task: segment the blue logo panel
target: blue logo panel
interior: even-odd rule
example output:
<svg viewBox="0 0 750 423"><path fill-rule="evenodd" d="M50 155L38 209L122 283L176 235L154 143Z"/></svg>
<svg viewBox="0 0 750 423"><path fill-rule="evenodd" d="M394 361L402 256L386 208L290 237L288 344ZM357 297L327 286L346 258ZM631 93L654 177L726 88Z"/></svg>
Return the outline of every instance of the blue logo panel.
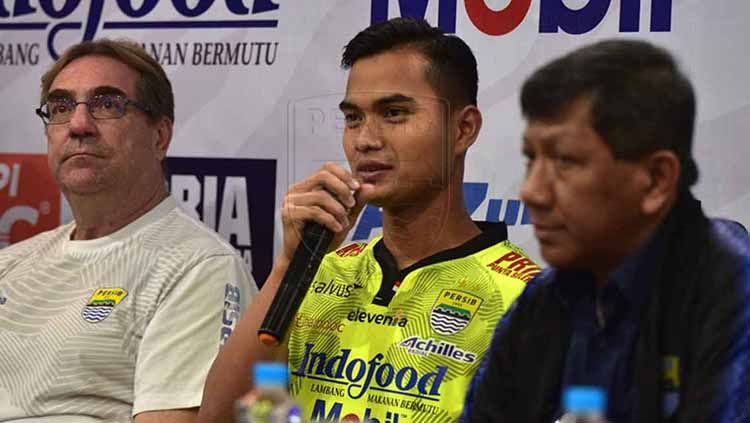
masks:
<svg viewBox="0 0 750 423"><path fill-rule="evenodd" d="M245 260L259 286L264 282L270 272L273 256L275 195L276 183L276 159L229 159L168 157L166 161L167 167L167 179L171 193L185 211L219 233L233 245Z"/></svg>

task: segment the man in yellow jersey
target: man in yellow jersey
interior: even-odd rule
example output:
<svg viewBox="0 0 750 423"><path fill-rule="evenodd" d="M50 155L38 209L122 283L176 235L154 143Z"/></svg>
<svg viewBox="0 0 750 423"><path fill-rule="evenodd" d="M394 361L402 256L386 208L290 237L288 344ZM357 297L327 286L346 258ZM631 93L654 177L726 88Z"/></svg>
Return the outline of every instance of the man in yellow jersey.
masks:
<svg viewBox="0 0 750 423"><path fill-rule="evenodd" d="M399 18L364 29L345 48L341 65L350 70L345 97L340 104L346 123L342 144L353 173L330 163L305 180L291 187L283 203L284 246L256 302L221 352L208 378L200 417L203 422L229 421L234 400L250 388L249 369L254 362L271 359L289 362L291 393L303 406L305 420L332 422L369 421L382 423L451 422L458 418L468 384L489 344L494 326L539 268L509 241L504 224L477 225L465 210L462 190L465 156L478 135L483 121L477 105L477 63L469 47L459 38L446 34L422 21ZM352 226L366 202L383 208L383 235L366 243L351 244L326 255L294 320L286 344L274 350L258 343L256 332L299 243L299 234L305 222L316 221L335 231L340 242Z"/></svg>

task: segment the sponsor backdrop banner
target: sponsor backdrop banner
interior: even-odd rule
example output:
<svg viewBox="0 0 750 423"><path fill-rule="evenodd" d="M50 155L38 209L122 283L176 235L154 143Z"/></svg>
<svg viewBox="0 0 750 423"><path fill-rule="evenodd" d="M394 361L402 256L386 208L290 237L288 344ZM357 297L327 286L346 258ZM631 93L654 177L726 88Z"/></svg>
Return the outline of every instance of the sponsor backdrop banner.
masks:
<svg viewBox="0 0 750 423"><path fill-rule="evenodd" d="M706 1L700 0L355 0L326 1L236 0L146 0L90 1L0 0L0 128L0 248L72 218L44 167L45 137L42 122L35 116L42 73L66 47L78 41L102 37L131 39L142 44L165 68L175 87L176 117L169 182L176 197L187 210L229 239L251 266L260 282L268 271L273 251L280 246L279 207L289 184L302 178L328 160L345 164L341 143L343 119L336 107L343 97L347 73L338 67L343 44L371 23L398 16L418 16L464 38L478 56L480 80L479 102L485 118L481 136L470 151L465 179L466 203L475 220L505 220L512 238L539 259L526 209L517 197L524 170L519 144L524 124L517 105L520 85L533 70L551 58L584 44L610 37L644 38L666 47L675 54L694 83L699 98L695 150L702 176L695 190L710 214L750 224L750 167L746 165L750 147L745 139L750 130L750 58L739 49L750 36L745 17L750 16L750 2L743 0ZM367 208L349 238L364 239L379 234L383 216L377 208Z"/></svg>

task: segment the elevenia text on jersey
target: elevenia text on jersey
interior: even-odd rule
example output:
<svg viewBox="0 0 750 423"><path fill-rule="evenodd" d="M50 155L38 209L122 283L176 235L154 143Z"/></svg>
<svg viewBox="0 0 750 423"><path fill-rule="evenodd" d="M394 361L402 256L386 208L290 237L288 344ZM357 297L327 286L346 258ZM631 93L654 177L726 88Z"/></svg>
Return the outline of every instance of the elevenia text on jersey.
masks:
<svg viewBox="0 0 750 423"><path fill-rule="evenodd" d="M392 316L387 314L377 313L371 313L364 309L355 309L347 314L347 320L352 322L369 323L373 323L378 325L406 327L408 323L408 318L399 313Z"/></svg>
<svg viewBox="0 0 750 423"><path fill-rule="evenodd" d="M300 377L312 376L316 379L341 384L342 381L347 384L347 395L353 399L358 399L364 396L370 388L381 391L397 394L407 394L411 397L416 397L412 391L416 388L419 397L430 399L440 397L440 387L447 372L447 366L435 366L435 371L419 374L418 370L407 366L399 368L387 362L382 362L384 355L380 353L375 354L369 361L359 358L350 358L351 349L341 349L339 354L329 357L324 352L314 352L315 345L307 342L300 367L292 371L292 375Z"/></svg>

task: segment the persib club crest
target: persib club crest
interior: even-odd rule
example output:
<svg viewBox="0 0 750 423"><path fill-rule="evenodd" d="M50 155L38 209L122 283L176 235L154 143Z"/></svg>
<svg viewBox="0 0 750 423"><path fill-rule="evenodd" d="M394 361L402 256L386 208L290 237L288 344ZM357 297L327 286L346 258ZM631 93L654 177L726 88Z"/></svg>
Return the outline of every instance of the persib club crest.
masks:
<svg viewBox="0 0 750 423"><path fill-rule="evenodd" d="M82 316L84 320L90 323L96 323L100 322L109 316L116 305L120 303L129 293L121 288L97 288L94 293L85 306L82 311Z"/></svg>
<svg viewBox="0 0 750 423"><path fill-rule="evenodd" d="M464 329L469 323L479 308L483 300L476 296L459 290L449 289L442 290L433 307L430 316L430 323L433 330L439 334L444 335L452 335L457 333Z"/></svg>

